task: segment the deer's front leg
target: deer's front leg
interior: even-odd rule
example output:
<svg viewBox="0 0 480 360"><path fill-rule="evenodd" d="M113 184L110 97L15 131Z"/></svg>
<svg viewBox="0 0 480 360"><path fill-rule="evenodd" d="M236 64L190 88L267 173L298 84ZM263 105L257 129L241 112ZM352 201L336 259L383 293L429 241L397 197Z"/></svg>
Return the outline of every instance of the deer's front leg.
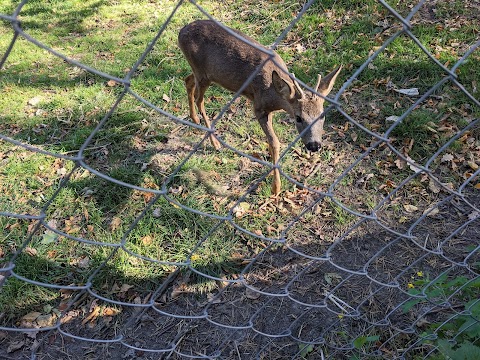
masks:
<svg viewBox="0 0 480 360"><path fill-rule="evenodd" d="M274 131L273 126L272 119L273 117L271 113L266 114L257 114L257 117L261 126L263 130L266 135L272 162L277 165L278 163L280 151L280 144L278 139ZM274 196L278 196L281 190L281 181L280 172L278 168L273 169L273 175L274 177L272 185L272 193Z"/></svg>

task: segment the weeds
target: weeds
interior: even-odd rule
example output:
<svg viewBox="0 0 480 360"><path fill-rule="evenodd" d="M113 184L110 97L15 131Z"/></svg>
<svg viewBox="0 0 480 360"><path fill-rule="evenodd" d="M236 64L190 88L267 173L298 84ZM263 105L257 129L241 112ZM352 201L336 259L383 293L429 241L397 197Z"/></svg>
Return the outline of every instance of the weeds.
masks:
<svg viewBox="0 0 480 360"><path fill-rule="evenodd" d="M443 306L448 302L461 304L458 312L451 314L450 318L444 322L439 321L429 324L427 330L420 334L420 339L426 339L421 343L439 349L439 354L429 357L433 359L442 359L446 356L453 359L465 359L474 358L480 354L480 348L477 344L480 339L480 302L478 298L478 294L480 287L480 282L478 278L472 280L462 276L452 278L446 273L433 281L426 276L418 276L416 280L411 283L409 293L418 298L410 300L402 307L406 313L414 306L422 303ZM430 340L433 334L434 340Z"/></svg>

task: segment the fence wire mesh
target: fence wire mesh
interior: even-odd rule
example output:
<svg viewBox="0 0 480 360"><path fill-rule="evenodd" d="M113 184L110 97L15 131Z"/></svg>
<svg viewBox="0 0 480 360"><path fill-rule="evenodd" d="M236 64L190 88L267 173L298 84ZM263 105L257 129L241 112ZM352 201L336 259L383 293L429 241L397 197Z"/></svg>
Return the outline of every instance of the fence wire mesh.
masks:
<svg viewBox="0 0 480 360"><path fill-rule="evenodd" d="M423 1L404 7L379 1L385 11L377 34L379 43L368 55L347 53L341 79L328 99L325 150L321 155L307 153L296 138L283 146L279 164L270 164L263 144L243 147L230 137L250 106L236 94L218 107L212 128L192 123L183 113L162 106L173 102L170 95L152 100L135 90L139 81L174 82L183 86L178 69L170 68L173 78L146 79L142 72L154 63L149 59L170 26L178 30L185 24L175 20L184 7L195 8L198 16L224 22L235 3L221 2L224 19L195 1L178 1L136 61L125 70L125 76L111 75L105 67L81 63L73 50L45 44L23 28L21 20L29 1L23 0L11 14L0 14L3 23L11 25L12 39L0 61L3 74L10 72L9 60L19 42L26 42L65 62L63 67L101 78L116 96L113 103L72 152L32 141L19 130L11 131L1 126L2 166L5 170L11 154L18 152L25 160L31 153L54 161L44 165L54 169L47 196L24 183L28 206L16 197L4 202L0 211L2 229L0 281L0 355L9 358L57 358L248 359L313 358L317 359L428 358L456 351L468 341L470 354L478 354L480 321L479 278L480 237L479 124L480 103L476 86L478 74L461 74L462 65L478 61L479 39L457 52L455 62L442 63L431 46L418 38L425 21L434 21L435 2ZM114 171L107 165L117 126L127 126L120 118L130 111L144 114L143 132L156 153L151 159L133 162L138 175L156 166L155 179L140 181L129 175L133 161L127 151ZM361 78L385 66L387 74L416 66L422 79L422 63L435 64L436 79L421 89L397 85L389 79ZM287 42L302 44L302 40L289 37L309 17L329 12L317 1L286 7L295 14L280 32L271 47L280 48ZM282 172L282 192L278 198L268 197L271 170L276 167ZM414 50L406 65L397 60L393 48L400 40ZM86 204L94 200L104 208L105 217L94 224ZM216 133L224 148L217 152L209 148L209 133ZM68 191L76 192L74 211L63 206ZM387 106L393 115L379 125L375 121ZM222 179L222 169L234 164L229 180ZM330 48L316 48L326 54L338 50L340 39ZM188 66L177 57L172 62L187 74ZM426 131L427 136L414 143L415 134L408 131ZM446 97L455 109L439 110ZM35 77L35 60L24 59ZM77 95L70 106L81 108L83 103ZM202 162L214 161L211 169L202 171ZM419 128L412 124L423 116L427 119ZM83 121L83 115L75 115L69 124ZM298 46L299 57L312 55ZM54 2L45 2L45 11L52 11ZM83 223L77 223L75 212L82 214ZM164 139L154 133L168 129ZM426 149L423 153L411 151L414 146ZM286 128L294 127L286 121L277 119ZM68 122L59 116L59 129ZM3 83L3 94L8 94L8 84ZM99 186L88 185L93 178Z"/></svg>

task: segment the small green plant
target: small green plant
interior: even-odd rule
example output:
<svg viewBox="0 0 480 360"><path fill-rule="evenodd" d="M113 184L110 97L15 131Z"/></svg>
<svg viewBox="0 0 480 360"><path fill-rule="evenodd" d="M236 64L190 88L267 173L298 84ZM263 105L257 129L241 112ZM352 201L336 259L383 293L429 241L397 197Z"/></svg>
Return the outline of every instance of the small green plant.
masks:
<svg viewBox="0 0 480 360"><path fill-rule="evenodd" d="M314 351L314 345L310 344L298 344L301 358L303 359L307 358L308 355Z"/></svg>
<svg viewBox="0 0 480 360"><path fill-rule="evenodd" d="M436 303L440 305L446 301L451 302L452 298L460 300L463 304L463 311L459 312L457 316L452 316L448 322L443 321L430 324L427 329L422 335L425 339L429 338L433 335L437 337L435 340L425 340L423 344L428 344L437 348L440 354L435 355L430 359L475 359L480 358L480 348L477 344L480 339L480 301L478 297L480 286L480 279L478 278L471 280L464 276L458 276L450 280L448 274L444 274L434 281L430 281L428 277L425 277L419 272L423 276L417 276L412 282L408 284L409 290L409 294L417 296L424 294L425 298L415 298L405 303L403 310L407 312L419 303Z"/></svg>
<svg viewBox="0 0 480 360"><path fill-rule="evenodd" d="M378 335L372 335L370 336L362 336L358 337L353 341L353 345L356 350L359 350L354 353L354 354L350 356L349 360L358 360L364 358L362 354L368 352L372 345L379 340L380 336Z"/></svg>
<svg viewBox="0 0 480 360"><path fill-rule="evenodd" d="M353 343L355 348L357 349L361 349L366 345L376 341L380 338L379 337L378 335L373 335L375 336L362 336L355 339Z"/></svg>

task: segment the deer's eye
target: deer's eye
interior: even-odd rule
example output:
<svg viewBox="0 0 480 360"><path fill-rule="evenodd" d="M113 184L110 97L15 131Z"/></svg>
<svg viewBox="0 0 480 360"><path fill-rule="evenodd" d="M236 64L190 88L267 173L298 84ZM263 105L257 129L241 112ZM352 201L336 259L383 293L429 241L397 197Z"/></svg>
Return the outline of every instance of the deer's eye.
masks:
<svg viewBox="0 0 480 360"><path fill-rule="evenodd" d="M302 118L300 116L296 116L296 121L297 123L301 123L302 122Z"/></svg>

